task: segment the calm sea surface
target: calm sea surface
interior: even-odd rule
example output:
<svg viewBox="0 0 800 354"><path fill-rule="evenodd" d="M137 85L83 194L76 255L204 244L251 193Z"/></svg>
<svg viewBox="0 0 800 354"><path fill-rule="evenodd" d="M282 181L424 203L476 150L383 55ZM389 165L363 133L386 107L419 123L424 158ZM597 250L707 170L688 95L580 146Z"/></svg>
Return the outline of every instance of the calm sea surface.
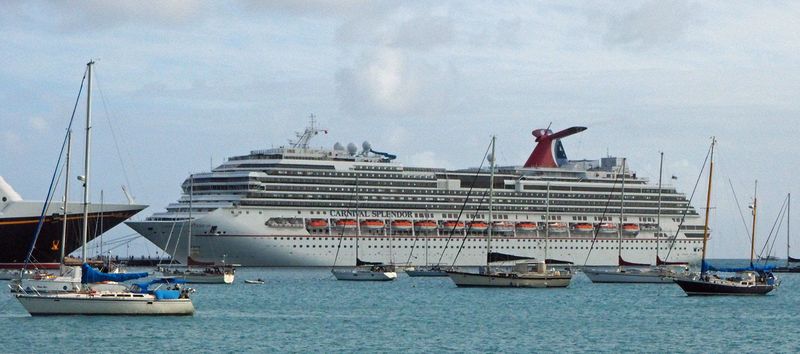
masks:
<svg viewBox="0 0 800 354"><path fill-rule="evenodd" d="M0 296L0 332L4 333L0 352L72 352L96 350L106 352L198 351L203 352L436 352L545 352L568 351L617 352L800 352L800 274L779 274L782 284L772 295L761 297L686 297L677 285L639 285L593 284L580 273L568 289L457 289L448 278L411 278L402 273L395 282L345 282L333 280L328 269L310 268L284 269L260 268L237 269L237 282L233 285L198 285L194 300L197 311L194 317L30 317L5 288ZM245 285L243 279L266 278L265 285Z"/></svg>

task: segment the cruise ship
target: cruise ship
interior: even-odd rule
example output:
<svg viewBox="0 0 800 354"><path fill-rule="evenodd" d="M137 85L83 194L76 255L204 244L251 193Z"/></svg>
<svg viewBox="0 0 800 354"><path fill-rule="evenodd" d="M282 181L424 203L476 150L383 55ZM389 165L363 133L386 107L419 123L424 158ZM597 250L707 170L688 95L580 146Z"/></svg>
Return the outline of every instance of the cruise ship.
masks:
<svg viewBox="0 0 800 354"><path fill-rule="evenodd" d="M0 176L0 268L20 268L27 256L41 216L44 202L25 200ZM31 257L37 268L59 268L61 248L67 255L79 248L81 240L79 234L83 227L83 203L75 202L67 203L67 233L66 244L61 244L64 213L62 202L51 202L48 206L39 236ZM108 204L89 204L89 227L88 240L93 239L144 209L146 205L106 203Z"/></svg>
<svg viewBox="0 0 800 354"><path fill-rule="evenodd" d="M587 129L579 126L556 132L544 128L532 131L537 145L523 166L495 167L492 219L489 215L489 168L446 169L403 166L392 154L376 151L365 141L360 149L354 144L336 144L331 148L312 148L309 144L313 137L329 132L316 126L315 121L287 145L233 157L208 172L192 174L183 181L180 199L144 220L125 223L178 260L190 264L226 263L247 266L351 266L359 262L378 262L405 265L436 264L462 266L484 265L489 253L491 259L546 259L550 263L616 267L621 262L652 264L660 262L699 263L703 234L703 222L686 197L672 186L653 184L625 167L622 158L606 157L596 160L568 160L561 139ZM485 249L488 232L493 233L490 253Z"/></svg>

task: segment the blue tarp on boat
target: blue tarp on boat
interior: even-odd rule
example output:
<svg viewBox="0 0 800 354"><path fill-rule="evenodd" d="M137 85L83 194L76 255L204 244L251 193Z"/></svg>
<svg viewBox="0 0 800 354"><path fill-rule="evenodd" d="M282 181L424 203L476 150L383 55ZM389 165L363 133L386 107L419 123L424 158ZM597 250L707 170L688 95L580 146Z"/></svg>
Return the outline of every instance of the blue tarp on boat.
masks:
<svg viewBox="0 0 800 354"><path fill-rule="evenodd" d="M180 291L178 290L173 290L160 289L153 291L155 298L159 300L170 299L179 299L180 297Z"/></svg>
<svg viewBox="0 0 800 354"><path fill-rule="evenodd" d="M720 267L715 267L707 262L704 261L702 264L702 271L704 272L708 271L727 272L735 273L736 272L749 271L768 272L774 269L776 267L773 265L756 265L744 267L736 267L732 268Z"/></svg>
<svg viewBox="0 0 800 354"><path fill-rule="evenodd" d="M149 273L103 273L93 268L86 263L82 264L82 270L81 281L83 284L103 282L104 281L123 282L129 280L137 279L147 277Z"/></svg>
<svg viewBox="0 0 800 354"><path fill-rule="evenodd" d="M172 278L166 277L168 278L160 278L154 279L148 282L142 283L134 283L139 289L139 293L148 293L148 289L150 285L157 284L184 284L186 283L184 279L180 279Z"/></svg>

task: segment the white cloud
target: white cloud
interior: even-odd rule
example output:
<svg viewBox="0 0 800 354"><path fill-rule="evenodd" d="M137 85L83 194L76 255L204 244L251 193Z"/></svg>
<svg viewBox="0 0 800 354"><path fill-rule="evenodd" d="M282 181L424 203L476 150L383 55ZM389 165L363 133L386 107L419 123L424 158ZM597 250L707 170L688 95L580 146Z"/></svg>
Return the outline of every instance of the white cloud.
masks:
<svg viewBox="0 0 800 354"><path fill-rule="evenodd" d="M30 126L36 131L40 132L49 129L49 124L44 118L37 116L32 118L29 121Z"/></svg>
<svg viewBox="0 0 800 354"><path fill-rule="evenodd" d="M684 0L655 0L644 3L636 9L619 16L614 16L610 18L604 38L609 45L635 49L645 49L660 45L669 44L683 39L690 26L695 23L698 10L696 6Z"/></svg>

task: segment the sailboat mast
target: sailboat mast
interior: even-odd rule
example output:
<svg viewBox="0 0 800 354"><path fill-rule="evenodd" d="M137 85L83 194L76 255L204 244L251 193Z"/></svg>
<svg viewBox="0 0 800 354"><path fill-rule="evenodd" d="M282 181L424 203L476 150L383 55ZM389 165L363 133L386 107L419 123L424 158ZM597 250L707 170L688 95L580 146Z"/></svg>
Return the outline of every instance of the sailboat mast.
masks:
<svg viewBox="0 0 800 354"><path fill-rule="evenodd" d="M491 153L489 157L490 167L490 175L489 198L489 202L488 206L489 214L488 220L489 226L487 236L487 256L486 260L488 269L489 264L489 260L491 252L491 241L493 225L493 198L494 186L495 164L495 145L496 137L492 135L491 146Z"/></svg>
<svg viewBox="0 0 800 354"><path fill-rule="evenodd" d="M750 264L751 268L753 265L754 255L754 251L755 235L756 229L757 207L757 189L758 183L756 179L755 184L754 195L752 213L753 217L752 224L751 241Z"/></svg>
<svg viewBox="0 0 800 354"><path fill-rule="evenodd" d="M621 171L622 173L621 192L620 208L618 230L618 264L622 266L622 257L621 253L622 245L622 233L624 214L624 202L625 190L624 192L625 184L625 176L626 162L626 158L623 158L622 163Z"/></svg>
<svg viewBox="0 0 800 354"><path fill-rule="evenodd" d="M544 260L546 263L547 257L548 244L549 234L550 216L549 212L550 208L550 183L548 180L546 187L546 214L545 231L545 235Z"/></svg>
<svg viewBox="0 0 800 354"><path fill-rule="evenodd" d="M356 208L356 228L355 247L356 263L356 267L359 267L358 261L359 263L358 252L358 241L361 234L360 223L359 199L359 185L358 174L356 171L355 186Z"/></svg>
<svg viewBox="0 0 800 354"><path fill-rule="evenodd" d="M787 204L787 267L789 266L790 252L790 215L791 197L791 193L789 193L787 199L788 197Z"/></svg>
<svg viewBox="0 0 800 354"><path fill-rule="evenodd" d="M713 174L713 166L714 150L716 141L715 137L712 137L712 140L710 156L710 165L708 182L707 193L707 197L705 215L703 238L703 243L701 263L701 275L704 274L706 269L705 264L708 235L709 216L711 199L712 182Z"/></svg>
<svg viewBox="0 0 800 354"><path fill-rule="evenodd" d="M657 221L656 230L657 228L656 241L656 264L658 267L658 262L660 258L659 254L661 230L660 223L661 210L662 194L662 187L663 165L663 152L660 152L660 162L659 173L658 192Z"/></svg>
<svg viewBox="0 0 800 354"><path fill-rule="evenodd" d="M60 252L60 264L64 264L65 255L66 237L67 230L68 208L69 185L70 177L71 142L72 140L71 135L73 130L69 129L67 133L67 147L65 163L65 176L63 210L64 211L62 225L62 234Z"/></svg>
<svg viewBox="0 0 800 354"><path fill-rule="evenodd" d="M192 217L193 201L193 174L190 174L189 193L189 200L188 223L188 232L189 232L187 240L187 266L191 265L190 264L192 241L193 221Z"/></svg>
<svg viewBox="0 0 800 354"><path fill-rule="evenodd" d="M90 176L91 129L91 102L92 80L92 69L95 61L90 61L87 65L87 80L86 125L85 147L84 170L83 214L83 221L82 240L81 253L83 262L87 262L87 251L86 247L88 235L88 222L89 200Z"/></svg>

